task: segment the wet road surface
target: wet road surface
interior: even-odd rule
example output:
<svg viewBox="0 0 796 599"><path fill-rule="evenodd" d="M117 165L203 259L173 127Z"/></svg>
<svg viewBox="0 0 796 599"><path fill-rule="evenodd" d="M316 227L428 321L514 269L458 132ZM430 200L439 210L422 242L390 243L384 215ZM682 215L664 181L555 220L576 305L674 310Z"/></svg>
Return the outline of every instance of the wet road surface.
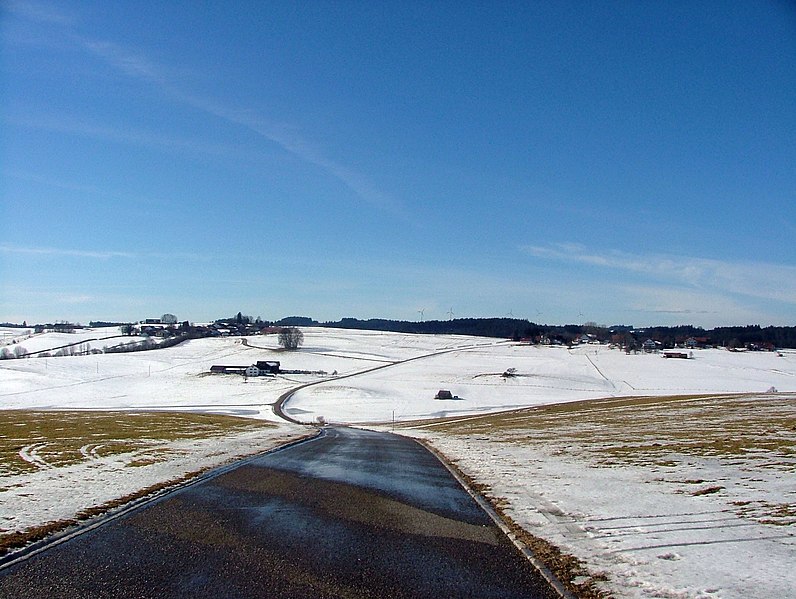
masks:
<svg viewBox="0 0 796 599"><path fill-rule="evenodd" d="M535 571L435 457L413 441L393 435L345 428L328 428L320 438L258 458L213 479L182 490L128 516L117 519L0 572L0 597L141 598L158 597L323 598L484 597L557 597Z"/></svg>

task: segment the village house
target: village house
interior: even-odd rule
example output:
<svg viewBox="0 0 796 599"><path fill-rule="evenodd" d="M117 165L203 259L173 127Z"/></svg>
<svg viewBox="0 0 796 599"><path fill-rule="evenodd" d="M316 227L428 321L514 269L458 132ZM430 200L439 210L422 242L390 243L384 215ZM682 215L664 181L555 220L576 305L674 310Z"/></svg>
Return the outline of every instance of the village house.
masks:
<svg viewBox="0 0 796 599"><path fill-rule="evenodd" d="M688 349L705 348L709 347L709 339L706 337L689 337L685 342L685 347Z"/></svg>
<svg viewBox="0 0 796 599"><path fill-rule="evenodd" d="M661 345L661 343L650 338L648 338L642 345L642 350L647 353L651 353L657 351Z"/></svg>
<svg viewBox="0 0 796 599"><path fill-rule="evenodd" d="M213 374L234 374L243 375L249 377L253 377L278 374L280 371L280 362L276 361L258 361L257 363L248 366L236 365L212 365L209 371Z"/></svg>

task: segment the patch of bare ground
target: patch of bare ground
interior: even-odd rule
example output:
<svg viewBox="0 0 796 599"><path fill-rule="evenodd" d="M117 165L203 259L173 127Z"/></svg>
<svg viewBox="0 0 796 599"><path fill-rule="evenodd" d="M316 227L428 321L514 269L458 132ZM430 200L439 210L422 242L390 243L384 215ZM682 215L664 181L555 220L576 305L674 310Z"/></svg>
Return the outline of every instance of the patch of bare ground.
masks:
<svg viewBox="0 0 796 599"><path fill-rule="evenodd" d="M699 496L717 493L721 491L724 487L719 485L715 485L697 490L690 493L695 496Z"/></svg>
<svg viewBox="0 0 796 599"><path fill-rule="evenodd" d="M678 468L684 461L706 459L750 473L779 473L780 477L796 475L796 393L767 393L763 394L731 394L625 397L547 405L498 413L407 423L401 426L428 430L433 433L541 449L553 455L587 462L598 468L640 467L652 470ZM753 518L762 523L789 522L778 509L770 509L763 500L756 502L756 509L738 510L737 514ZM726 489L715 480L698 480L705 488L693 491L693 495L710 495ZM790 503L788 509L796 509L796 504ZM684 484L698 484L687 479Z"/></svg>
<svg viewBox="0 0 796 599"><path fill-rule="evenodd" d="M274 427L272 423L223 415L182 413L176 412L44 410L0 410L0 476L34 471L43 467L60 467L78 463L88 459L135 452L144 453L148 450L161 451L159 447L166 442L187 439L210 438L261 428ZM141 460L158 459L152 456L141 456Z"/></svg>
<svg viewBox="0 0 796 599"><path fill-rule="evenodd" d="M80 411L8 410L0 412L0 482L7 476L23 474L43 468L55 472L60 468L87 461L93 463L102 457L117 456L130 468L142 468L187 455L185 451L168 446L173 441L209 439L275 427L273 423L222 415L163 412ZM0 529L0 556L135 501L180 485L208 471L249 455L260 453L261 449L250 451L230 459L220 458L218 463L147 487L78 512L73 517L44 523L21 530L12 531ZM0 486L0 493L7 488ZM25 486L18 483L12 487Z"/></svg>

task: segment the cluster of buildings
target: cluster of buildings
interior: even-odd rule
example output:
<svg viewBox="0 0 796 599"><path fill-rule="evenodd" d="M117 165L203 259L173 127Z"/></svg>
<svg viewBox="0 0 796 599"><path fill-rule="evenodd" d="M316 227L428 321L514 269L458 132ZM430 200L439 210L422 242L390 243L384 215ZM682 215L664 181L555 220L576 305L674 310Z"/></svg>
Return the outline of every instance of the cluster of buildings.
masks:
<svg viewBox="0 0 796 599"><path fill-rule="evenodd" d="M160 318L148 318L131 325L124 325L121 332L125 334L166 338L181 335L194 338L213 337L248 336L280 332L280 328L256 323L227 321L221 321L204 324L192 324L187 321L178 322L176 317L172 315L165 315Z"/></svg>
<svg viewBox="0 0 796 599"><path fill-rule="evenodd" d="M280 374L280 361L258 361L248 366L230 365L215 365L211 366L210 372L214 374L237 374L249 377L254 377Z"/></svg>
<svg viewBox="0 0 796 599"><path fill-rule="evenodd" d="M520 339L521 342L542 345L565 345L571 347L580 345L605 344L622 349L629 353L663 353L665 357L687 358L693 354L681 350L709 349L715 346L710 338L705 336L697 336L683 337L669 336L662 339L648 336L650 333L642 329L628 329L626 330L605 330L603 334L599 336L591 333L545 334ZM731 351L775 351L775 345L770 342L757 342L733 345L728 344L727 349Z"/></svg>

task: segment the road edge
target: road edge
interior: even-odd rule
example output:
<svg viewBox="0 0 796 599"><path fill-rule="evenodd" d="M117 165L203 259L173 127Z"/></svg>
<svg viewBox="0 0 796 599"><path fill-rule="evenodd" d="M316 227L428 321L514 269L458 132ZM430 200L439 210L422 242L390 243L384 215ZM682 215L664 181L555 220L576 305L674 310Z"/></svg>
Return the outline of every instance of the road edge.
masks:
<svg viewBox="0 0 796 599"><path fill-rule="evenodd" d="M172 484L169 484L142 497L137 498L76 524L70 524L65 528L0 556L0 576L7 569L61 544L116 520L134 513L164 499L173 494L195 485L215 478L267 455L288 449L300 444L313 441L325 435L325 430L317 427L315 432L262 451L242 457L209 469Z"/></svg>
<svg viewBox="0 0 796 599"><path fill-rule="evenodd" d="M491 503L472 487L469 482L456 467L439 451L424 440L414 438L412 439L425 448L441 462L457 481L490 517L497 526L534 567L561 599L578 599L555 575L542 561L538 559L530 548L520 540L503 518L494 508Z"/></svg>

